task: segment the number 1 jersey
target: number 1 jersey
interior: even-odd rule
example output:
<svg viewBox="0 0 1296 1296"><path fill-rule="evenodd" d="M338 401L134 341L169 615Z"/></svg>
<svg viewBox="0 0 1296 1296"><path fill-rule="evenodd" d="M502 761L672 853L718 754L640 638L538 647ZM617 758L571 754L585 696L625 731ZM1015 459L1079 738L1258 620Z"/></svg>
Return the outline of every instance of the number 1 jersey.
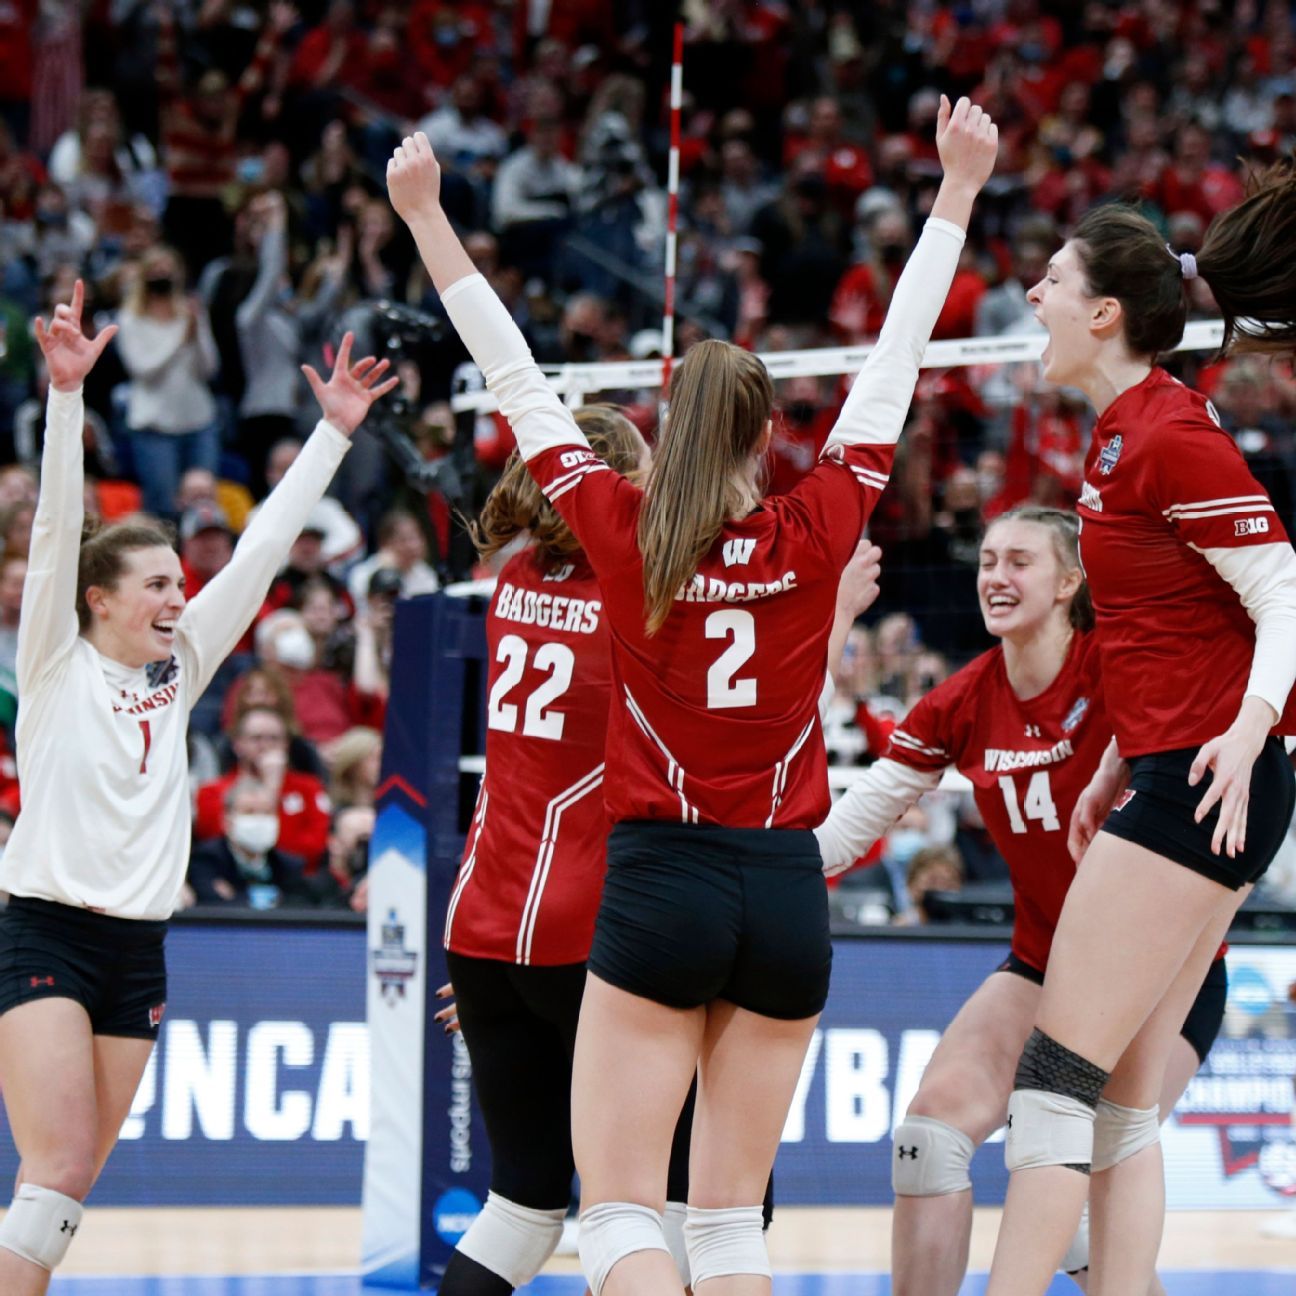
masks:
<svg viewBox="0 0 1296 1296"><path fill-rule="evenodd" d="M609 643L599 586L587 561L581 554L555 566L530 548L512 558L501 571L487 619L488 652L486 766L460 869L450 898L444 934L445 946L459 954L526 964L553 965L583 962L588 954L603 883L608 826L602 791L610 684Z"/></svg>

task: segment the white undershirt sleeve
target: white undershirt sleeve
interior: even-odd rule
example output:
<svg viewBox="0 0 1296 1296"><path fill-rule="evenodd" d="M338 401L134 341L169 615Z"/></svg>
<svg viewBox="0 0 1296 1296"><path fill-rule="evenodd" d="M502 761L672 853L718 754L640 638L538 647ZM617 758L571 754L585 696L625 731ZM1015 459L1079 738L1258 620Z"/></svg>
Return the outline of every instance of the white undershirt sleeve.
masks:
<svg viewBox="0 0 1296 1296"><path fill-rule="evenodd" d="M49 388L38 503L33 521L27 573L23 588L17 644L16 675L20 696L28 694L40 676L74 644L79 632L76 601L81 533L84 519L84 484L83 451L84 408L82 390L65 393Z"/></svg>
<svg viewBox="0 0 1296 1296"><path fill-rule="evenodd" d="M178 626L179 648L189 653L189 704L196 702L217 669L245 633L312 510L319 501L351 444L347 436L322 419L283 478L264 502L238 542L230 562L186 605Z"/></svg>
<svg viewBox="0 0 1296 1296"><path fill-rule="evenodd" d="M1237 594L1256 627L1256 638L1246 695L1259 697L1281 716L1296 677L1296 551L1287 542L1252 546L1208 548L1198 550Z"/></svg>
<svg viewBox="0 0 1296 1296"><path fill-rule="evenodd" d="M824 874L832 876L845 870L862 855L923 795L938 788L943 775L943 770L919 770L895 760L883 758L870 765L834 804L826 821L814 830L820 846Z"/></svg>
<svg viewBox="0 0 1296 1296"><path fill-rule="evenodd" d="M484 277L477 273L456 281L441 294L441 300L455 328L484 377L516 437L523 458L529 460L549 449L573 445L588 449L588 443L571 414L541 373L519 328Z"/></svg>
<svg viewBox="0 0 1296 1296"><path fill-rule="evenodd" d="M950 221L930 217L898 281L877 342L855 380L827 443L892 445L899 441L917 380L922 357L949 292L965 240L965 231Z"/></svg>

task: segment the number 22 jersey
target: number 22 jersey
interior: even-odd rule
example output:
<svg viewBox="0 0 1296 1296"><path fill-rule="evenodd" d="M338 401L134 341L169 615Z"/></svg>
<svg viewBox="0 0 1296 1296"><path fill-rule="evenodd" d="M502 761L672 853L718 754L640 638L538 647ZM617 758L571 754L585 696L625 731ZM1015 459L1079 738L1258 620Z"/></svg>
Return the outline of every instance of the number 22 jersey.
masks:
<svg viewBox="0 0 1296 1296"><path fill-rule="evenodd" d="M533 547L511 558L500 573L487 618L488 661L486 767L457 878L450 897L444 934L445 946L459 954L525 964L554 965L583 962L588 955L606 867L607 818L603 802L604 753L610 691L610 650L602 600L594 573L582 554L554 564Z"/></svg>

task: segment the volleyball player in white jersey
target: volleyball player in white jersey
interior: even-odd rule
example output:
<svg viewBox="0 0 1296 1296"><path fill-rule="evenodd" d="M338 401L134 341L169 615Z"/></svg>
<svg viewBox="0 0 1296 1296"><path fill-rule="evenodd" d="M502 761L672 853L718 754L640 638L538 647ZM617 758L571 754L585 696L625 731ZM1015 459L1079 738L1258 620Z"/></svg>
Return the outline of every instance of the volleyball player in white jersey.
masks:
<svg viewBox="0 0 1296 1296"><path fill-rule="evenodd" d="M0 1227L0 1291L6 1296L40 1296L77 1230L86 1197L116 1140L151 1052L165 1005L164 929L184 879L191 844L186 732L189 709L248 626L313 505L319 500L370 405L396 382L380 380L387 361L350 363L351 335L343 341L330 381L303 367L324 415L299 457L241 540L229 565L186 605L180 564L167 532L147 520L112 525L83 539L82 383L115 330L109 326L92 341L81 332L83 289L78 281L71 305L59 305L48 328L36 320L36 335L50 374L50 390L40 489L18 639L18 763L24 803L0 868L0 887L13 897L0 920L0 1088L22 1162L15 1198Z"/></svg>

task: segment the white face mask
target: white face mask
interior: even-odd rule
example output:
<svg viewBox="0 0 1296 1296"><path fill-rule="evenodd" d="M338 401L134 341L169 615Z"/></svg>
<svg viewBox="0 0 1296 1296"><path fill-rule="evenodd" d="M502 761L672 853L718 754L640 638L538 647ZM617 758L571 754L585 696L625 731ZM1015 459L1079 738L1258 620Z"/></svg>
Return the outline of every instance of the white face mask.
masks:
<svg viewBox="0 0 1296 1296"><path fill-rule="evenodd" d="M276 845L279 835L279 822L276 814L243 814L230 816L227 834L233 843L243 850L253 854L264 854Z"/></svg>
<svg viewBox="0 0 1296 1296"><path fill-rule="evenodd" d="M279 663L290 668L309 670L315 663L315 645L308 631L302 626L293 625L285 628L274 638L274 652Z"/></svg>

